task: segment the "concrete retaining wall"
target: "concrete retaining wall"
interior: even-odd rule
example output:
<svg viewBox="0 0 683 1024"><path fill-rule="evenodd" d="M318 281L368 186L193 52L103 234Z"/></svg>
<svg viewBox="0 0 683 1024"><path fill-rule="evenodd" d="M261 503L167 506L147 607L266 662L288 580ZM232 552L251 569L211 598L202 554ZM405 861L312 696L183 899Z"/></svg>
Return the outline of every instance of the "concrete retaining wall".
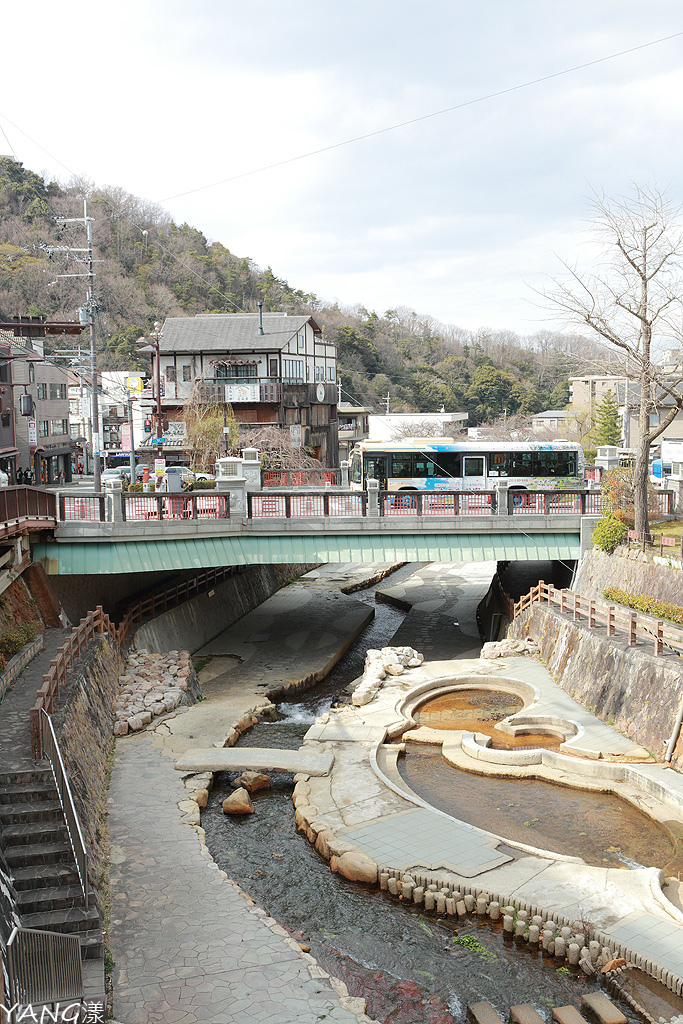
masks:
<svg viewBox="0 0 683 1024"><path fill-rule="evenodd" d="M254 565L219 584L212 592L204 593L140 626L135 635L135 644L138 649L145 648L158 653L174 649L185 649L193 653L216 637L235 622L262 603L288 581L297 578L316 567L313 563L290 565Z"/></svg>
<svg viewBox="0 0 683 1024"><path fill-rule="evenodd" d="M538 643L542 659L563 689L599 718L661 757L665 742L671 734L683 694L683 662L675 656L658 657L627 646L621 638L607 638L604 631L591 631L585 624L577 624L544 605L536 604L515 619L510 628L510 635L519 638L529 635ZM683 766L683 744L680 739L673 758L678 767Z"/></svg>

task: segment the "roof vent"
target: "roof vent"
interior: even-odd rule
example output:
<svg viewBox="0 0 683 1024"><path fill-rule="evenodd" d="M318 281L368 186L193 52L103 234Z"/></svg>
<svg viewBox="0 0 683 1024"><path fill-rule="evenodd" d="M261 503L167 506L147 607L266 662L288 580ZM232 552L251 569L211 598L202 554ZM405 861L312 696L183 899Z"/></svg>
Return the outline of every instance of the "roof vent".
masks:
<svg viewBox="0 0 683 1024"><path fill-rule="evenodd" d="M259 335L264 335L263 324L263 301L259 300L258 304L259 312Z"/></svg>

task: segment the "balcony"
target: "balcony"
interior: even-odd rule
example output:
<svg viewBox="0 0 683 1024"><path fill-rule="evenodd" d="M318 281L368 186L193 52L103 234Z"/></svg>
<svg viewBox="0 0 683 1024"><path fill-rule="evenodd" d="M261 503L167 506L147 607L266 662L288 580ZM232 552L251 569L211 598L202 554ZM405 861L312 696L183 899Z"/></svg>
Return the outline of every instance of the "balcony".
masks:
<svg viewBox="0 0 683 1024"><path fill-rule="evenodd" d="M223 403L227 401L231 404L250 403L279 404L282 399L282 381L278 378L240 377L242 378L218 378L198 380L196 384L200 401L210 403Z"/></svg>

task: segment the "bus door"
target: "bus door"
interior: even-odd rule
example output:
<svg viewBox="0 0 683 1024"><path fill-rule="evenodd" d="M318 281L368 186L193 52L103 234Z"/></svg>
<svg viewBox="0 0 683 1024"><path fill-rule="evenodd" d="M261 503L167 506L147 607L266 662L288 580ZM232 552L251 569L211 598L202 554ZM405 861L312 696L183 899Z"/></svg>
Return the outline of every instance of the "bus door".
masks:
<svg viewBox="0 0 683 1024"><path fill-rule="evenodd" d="M484 455L471 455L463 454L462 461L463 490L484 490L486 487L486 474L485 459Z"/></svg>
<svg viewBox="0 0 683 1024"><path fill-rule="evenodd" d="M387 490L387 455L365 454L364 459L364 485L367 490L367 479L375 479L379 481L379 490Z"/></svg>

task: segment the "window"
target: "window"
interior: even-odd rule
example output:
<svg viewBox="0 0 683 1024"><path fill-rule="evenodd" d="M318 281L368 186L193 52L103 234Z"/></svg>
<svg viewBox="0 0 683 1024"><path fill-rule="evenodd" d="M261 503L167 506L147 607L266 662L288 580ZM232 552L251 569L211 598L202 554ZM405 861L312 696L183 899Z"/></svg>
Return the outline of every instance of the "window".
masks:
<svg viewBox="0 0 683 1024"><path fill-rule="evenodd" d="M237 365L232 365L228 367L228 377L232 379L238 379L251 378L256 376L256 365L239 364Z"/></svg>
<svg viewBox="0 0 683 1024"><path fill-rule="evenodd" d="M29 383L35 383L35 367L32 363L28 363L28 379Z"/></svg>
<svg viewBox="0 0 683 1024"><path fill-rule="evenodd" d="M64 400L67 396L67 388L66 383L50 383L49 388L49 396L51 400Z"/></svg>
<svg viewBox="0 0 683 1024"><path fill-rule="evenodd" d="M352 454L350 462L350 481L356 484L360 484L362 479L361 472L361 455L357 452Z"/></svg>
<svg viewBox="0 0 683 1024"><path fill-rule="evenodd" d="M51 422L51 435L57 435L68 434L68 419L53 419Z"/></svg>
<svg viewBox="0 0 683 1024"><path fill-rule="evenodd" d="M335 367L330 365L327 369L327 377L328 381L335 381Z"/></svg>
<svg viewBox="0 0 683 1024"><path fill-rule="evenodd" d="M480 477L484 476L484 458L480 456L464 456L463 461L464 477Z"/></svg>
<svg viewBox="0 0 683 1024"><path fill-rule="evenodd" d="M298 337L298 349L301 350L305 349L305 335L303 334L299 334Z"/></svg>
<svg viewBox="0 0 683 1024"><path fill-rule="evenodd" d="M413 459L410 453L394 454L391 460L391 476L403 478L413 476Z"/></svg>
<svg viewBox="0 0 683 1024"><path fill-rule="evenodd" d="M45 438L49 436L49 423L46 419L45 421L38 421L38 437Z"/></svg>
<svg viewBox="0 0 683 1024"><path fill-rule="evenodd" d="M304 364L303 360L293 359L283 359L283 379L293 382L303 382L304 376Z"/></svg>
<svg viewBox="0 0 683 1024"><path fill-rule="evenodd" d="M191 378L192 369L191 365L185 364L182 368L182 376L183 382L187 382L191 381L192 377Z"/></svg>
<svg viewBox="0 0 683 1024"><path fill-rule="evenodd" d="M48 392L47 391L47 383L37 383L37 400L46 400Z"/></svg>
<svg viewBox="0 0 683 1024"><path fill-rule="evenodd" d="M167 381L170 383L176 383L176 369L172 366L167 366L165 372Z"/></svg>
<svg viewBox="0 0 683 1024"><path fill-rule="evenodd" d="M324 381L324 366L315 366L315 381Z"/></svg>
<svg viewBox="0 0 683 1024"><path fill-rule="evenodd" d="M274 377L278 377L278 362L277 357L269 359L269 376Z"/></svg>

